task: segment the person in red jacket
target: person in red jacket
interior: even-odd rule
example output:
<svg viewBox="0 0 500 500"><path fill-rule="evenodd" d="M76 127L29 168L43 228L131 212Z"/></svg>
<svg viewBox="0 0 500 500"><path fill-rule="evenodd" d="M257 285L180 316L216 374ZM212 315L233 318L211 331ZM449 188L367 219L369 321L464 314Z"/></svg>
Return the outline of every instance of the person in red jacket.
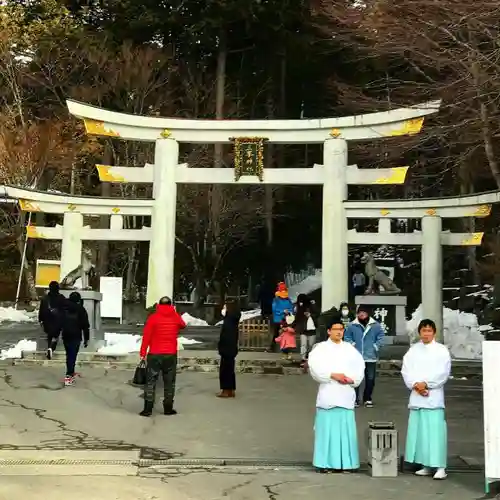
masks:
<svg viewBox="0 0 500 500"><path fill-rule="evenodd" d="M151 417L155 401L155 389L158 378L161 372L164 383L164 415L177 415L173 407L175 390L177 359L177 347L179 331L187 325L177 312L169 297L162 297L156 307L156 311L150 315L145 324L140 352L141 359L146 360L146 383L144 389L144 409L139 415L146 417Z"/></svg>

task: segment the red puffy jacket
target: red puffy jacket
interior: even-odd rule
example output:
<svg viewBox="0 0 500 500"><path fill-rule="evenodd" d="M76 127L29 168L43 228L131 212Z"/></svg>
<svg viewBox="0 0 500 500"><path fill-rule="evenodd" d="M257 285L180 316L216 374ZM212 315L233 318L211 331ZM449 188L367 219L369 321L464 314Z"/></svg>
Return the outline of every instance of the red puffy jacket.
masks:
<svg viewBox="0 0 500 500"><path fill-rule="evenodd" d="M145 357L147 353L152 354L177 354L178 332L187 326L182 318L176 311L172 305L158 304L154 313L150 315L145 324L140 352L140 357Z"/></svg>

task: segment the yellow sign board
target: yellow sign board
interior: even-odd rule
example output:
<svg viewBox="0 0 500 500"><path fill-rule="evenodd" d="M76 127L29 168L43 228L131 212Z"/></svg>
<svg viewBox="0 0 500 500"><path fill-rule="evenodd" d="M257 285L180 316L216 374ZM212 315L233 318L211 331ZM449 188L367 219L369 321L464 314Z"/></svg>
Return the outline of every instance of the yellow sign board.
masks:
<svg viewBox="0 0 500 500"><path fill-rule="evenodd" d="M35 286L38 288L48 288L50 281L60 281L60 261L52 260L43 260L37 259L36 272Z"/></svg>

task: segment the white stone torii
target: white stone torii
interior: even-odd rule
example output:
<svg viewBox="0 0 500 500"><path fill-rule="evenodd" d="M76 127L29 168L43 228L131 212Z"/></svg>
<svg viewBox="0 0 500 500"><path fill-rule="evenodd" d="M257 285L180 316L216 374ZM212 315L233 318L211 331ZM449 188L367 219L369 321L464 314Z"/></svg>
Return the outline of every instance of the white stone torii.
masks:
<svg viewBox="0 0 500 500"><path fill-rule="evenodd" d="M424 117L439 110L439 101L392 111L351 117L308 120L219 120L191 120L143 117L109 111L68 100L68 107L71 113L83 119L88 133L101 136L156 142L154 164L139 168L98 165L101 180L109 182L153 182L153 200L144 200L67 197L71 206L64 209L65 218L88 213L97 214L152 215L152 228L146 228L142 238L151 238L148 280L148 306L162 295L172 295L175 239L176 183L221 183L260 184L254 176L243 176L236 183L232 169L201 169L178 165L178 143L228 143L236 136L259 136L276 143L324 143L323 164L303 169L265 169L262 183L274 184L323 184L323 275L322 300L324 310L347 299L348 283L347 244L361 242L382 242L392 245L394 237L386 230L381 233L357 233L347 230L347 218L423 218L423 237L417 234L405 235L415 244L422 244L423 261L422 272L424 313L442 323L441 288L436 279L439 274L436 267L442 244L481 244L477 234L450 234L441 231L441 217L486 216L483 204L497 201L473 200L466 197L452 199L448 205L441 203L444 199L430 200L395 200L387 202L347 202L347 184L399 184L404 182L407 166L388 169L360 169L347 163L347 140L367 139L414 134L420 132ZM28 203L38 202L39 210L60 213L61 205L48 198L34 200L16 193ZM80 241L97 234L94 229L80 227ZM109 239L132 239L132 235L122 238L117 228ZM52 230L52 236L60 237L60 229L46 228ZM431 296L437 299L437 303L425 299ZM426 288L432 288L432 294L425 293ZM42 227L30 231L43 232ZM122 230L133 234L138 230ZM381 227L390 220L382 220ZM65 248L63 227L63 253ZM396 243L402 242L400 234Z"/></svg>
<svg viewBox="0 0 500 500"><path fill-rule="evenodd" d="M439 109L440 101L434 101L413 107L352 117L319 119L293 120L192 120L136 116L106 110L69 100L67 102L70 113L84 120L88 134L132 140L155 141L154 176L152 226L153 237L150 248L148 291L147 304L154 303L160 295L173 293L175 235L176 189L179 151L178 142L201 143L229 143L234 136L265 137L270 143L324 143L324 156L323 167L316 169L317 176L322 169L323 199L323 276L322 297L323 307L330 307L346 299L348 295L347 244L347 221L343 204L347 197L347 140L373 139L414 134L420 131L425 116L434 113ZM184 168L185 182L234 182L232 169L192 169ZM291 173L301 185L308 177L311 169L294 169ZM274 176L273 183L284 174L265 169L264 182L270 182L270 176ZM252 177L248 182L261 182ZM242 177L238 182L248 181ZM164 255L171 256L165 260Z"/></svg>

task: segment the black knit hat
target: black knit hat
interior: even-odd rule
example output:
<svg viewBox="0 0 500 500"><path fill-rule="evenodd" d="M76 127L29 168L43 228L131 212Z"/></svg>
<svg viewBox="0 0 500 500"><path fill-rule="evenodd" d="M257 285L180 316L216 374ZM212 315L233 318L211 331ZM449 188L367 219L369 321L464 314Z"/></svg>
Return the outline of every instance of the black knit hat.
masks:
<svg viewBox="0 0 500 500"><path fill-rule="evenodd" d="M364 312L370 315L370 311L368 307L366 305L360 304L357 309L357 313Z"/></svg>

